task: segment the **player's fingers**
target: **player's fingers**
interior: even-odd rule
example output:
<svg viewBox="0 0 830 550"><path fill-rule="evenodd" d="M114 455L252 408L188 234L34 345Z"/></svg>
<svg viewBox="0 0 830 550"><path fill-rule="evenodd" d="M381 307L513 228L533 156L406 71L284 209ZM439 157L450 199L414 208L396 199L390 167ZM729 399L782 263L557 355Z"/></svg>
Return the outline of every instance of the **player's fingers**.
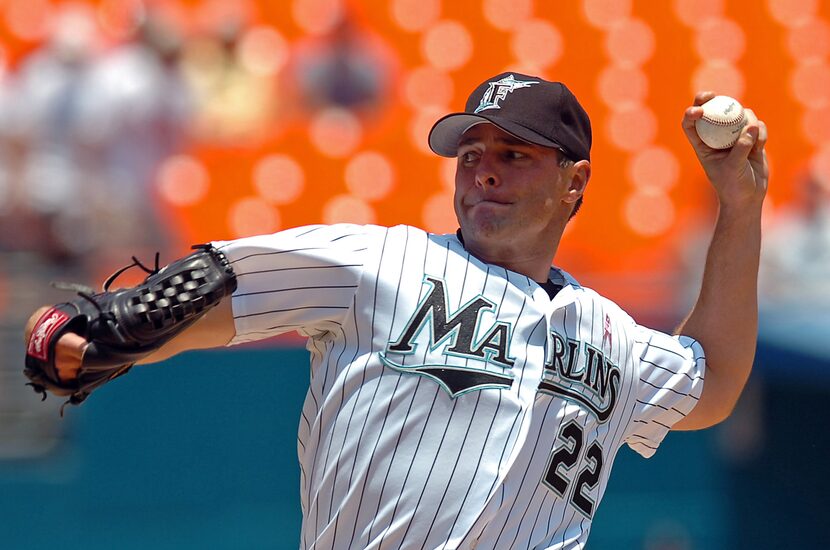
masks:
<svg viewBox="0 0 830 550"><path fill-rule="evenodd" d="M694 101L694 105L699 106L706 102L710 100L717 95L715 91L699 91L695 94Z"/></svg>
<svg viewBox="0 0 830 550"><path fill-rule="evenodd" d="M64 381L75 379L83 361L83 357L88 345L87 341L79 335L74 333L66 333L58 340L55 351L55 364L59 377Z"/></svg>
<svg viewBox="0 0 830 550"><path fill-rule="evenodd" d="M757 117L752 109L744 108L744 115L746 122L740 133L738 138L730 153L734 157L746 157L753 151L763 148L764 142L761 142L761 126ZM764 141L766 132L764 130Z"/></svg>
<svg viewBox="0 0 830 550"><path fill-rule="evenodd" d="M729 157L737 162L745 162L756 143L758 138L759 128L757 122L753 124L747 124L742 130L737 140L729 152Z"/></svg>
<svg viewBox="0 0 830 550"><path fill-rule="evenodd" d="M747 127L754 126L758 128L756 137L752 147L752 151L756 152L764 148L767 139L766 126L763 122L758 119L754 112L750 109L745 109L744 112L747 119Z"/></svg>
<svg viewBox="0 0 830 550"><path fill-rule="evenodd" d="M682 124L684 128L694 128L694 122L699 119L703 117L703 109L698 106L691 106L686 108L683 115Z"/></svg>
<svg viewBox="0 0 830 550"><path fill-rule="evenodd" d="M682 120L682 126L684 130L693 130L694 128L695 121L699 119L703 116L703 109L698 106L690 106L685 109Z"/></svg>
<svg viewBox="0 0 830 550"><path fill-rule="evenodd" d="M695 127L695 122L703 117L703 109L698 106L690 106L685 110L681 125L687 139L698 153L705 153L708 148L700 138Z"/></svg>
<svg viewBox="0 0 830 550"><path fill-rule="evenodd" d="M752 127L757 127L757 133L754 140L750 154L756 154L764 149L767 141L767 127L765 123L759 119L752 109L745 108L744 112L747 122L744 131L750 132Z"/></svg>
<svg viewBox="0 0 830 550"><path fill-rule="evenodd" d="M759 180L765 189L769 173L769 168L766 155L765 148L767 140L767 128L765 123L757 119L755 123L758 128L758 135L748 155L748 159L756 176L762 178Z"/></svg>
<svg viewBox="0 0 830 550"><path fill-rule="evenodd" d="M753 110L749 108L744 108L744 116L746 120L746 126L757 125L759 120Z"/></svg>
<svg viewBox="0 0 830 550"><path fill-rule="evenodd" d="M692 130L694 126L694 121L701 118L703 115L703 110L700 106L714 97L716 93L712 91L699 91L694 95L693 104L684 111L683 124L684 129Z"/></svg>
<svg viewBox="0 0 830 550"><path fill-rule="evenodd" d="M43 306L37 310L31 315L26 324L24 330L24 338L26 343L28 344L32 331L37 322L50 308L49 306Z"/></svg>
<svg viewBox="0 0 830 550"><path fill-rule="evenodd" d="M682 122L682 127L687 138L696 149L702 152L706 151L706 146L699 137L695 128L695 122L703 117L703 108L700 106L710 100L717 95L714 91L705 90L699 91L695 94L692 106L686 108Z"/></svg>
<svg viewBox="0 0 830 550"><path fill-rule="evenodd" d="M767 126L762 120L758 120L759 134L754 147L754 151L758 151L764 149L767 142Z"/></svg>

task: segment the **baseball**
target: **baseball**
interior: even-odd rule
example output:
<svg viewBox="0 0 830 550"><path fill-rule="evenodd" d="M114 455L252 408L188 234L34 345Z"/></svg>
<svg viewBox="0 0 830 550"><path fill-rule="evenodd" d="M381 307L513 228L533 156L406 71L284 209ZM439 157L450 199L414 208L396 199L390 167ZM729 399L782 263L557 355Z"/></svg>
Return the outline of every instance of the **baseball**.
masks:
<svg viewBox="0 0 830 550"><path fill-rule="evenodd" d="M746 119L742 105L736 99L726 96L718 95L702 105L704 113L702 118L695 121L695 127L698 135L705 144L714 149L727 149L733 146L739 137L741 129L746 125Z"/></svg>

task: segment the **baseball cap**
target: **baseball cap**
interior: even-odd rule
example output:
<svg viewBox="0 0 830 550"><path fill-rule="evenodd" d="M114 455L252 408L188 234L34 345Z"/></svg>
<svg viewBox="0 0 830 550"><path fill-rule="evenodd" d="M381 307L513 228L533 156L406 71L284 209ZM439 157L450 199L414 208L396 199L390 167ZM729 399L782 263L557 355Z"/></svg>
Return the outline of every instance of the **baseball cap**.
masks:
<svg viewBox="0 0 830 550"><path fill-rule="evenodd" d="M468 98L464 112L445 115L434 124L428 138L430 148L438 155L446 157L456 157L460 137L471 127L482 122L490 122L505 131L527 142L559 149L571 160L589 160L592 137L589 117L574 95L564 84L514 72L506 72L495 76L480 84Z"/></svg>

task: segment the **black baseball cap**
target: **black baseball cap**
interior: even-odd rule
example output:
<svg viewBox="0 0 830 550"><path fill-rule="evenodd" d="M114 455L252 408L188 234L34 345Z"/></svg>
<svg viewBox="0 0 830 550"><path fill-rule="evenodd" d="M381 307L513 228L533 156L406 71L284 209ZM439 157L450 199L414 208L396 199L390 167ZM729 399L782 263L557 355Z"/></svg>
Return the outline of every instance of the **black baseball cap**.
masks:
<svg viewBox="0 0 830 550"><path fill-rule="evenodd" d="M513 72L506 72L495 76L480 84L468 98L464 112L446 115L435 123L429 134L429 146L436 154L446 157L456 157L460 137L471 127L482 122L490 122L505 131L527 142L559 149L571 160L589 160L592 137L589 117L571 91L564 84Z"/></svg>

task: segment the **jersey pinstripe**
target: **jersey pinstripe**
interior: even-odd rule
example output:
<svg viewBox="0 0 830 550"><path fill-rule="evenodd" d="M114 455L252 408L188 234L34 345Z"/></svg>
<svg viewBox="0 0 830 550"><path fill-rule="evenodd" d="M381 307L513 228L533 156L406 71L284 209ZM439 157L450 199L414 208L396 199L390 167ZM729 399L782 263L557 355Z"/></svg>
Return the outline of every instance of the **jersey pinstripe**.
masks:
<svg viewBox="0 0 830 550"><path fill-rule="evenodd" d="M455 235L435 235L407 226L387 227L343 225L302 227L270 235L213 243L229 257L240 283L232 302L237 334L231 345L294 330L308 337L312 377L300 420L298 440L303 517L302 548L436 549L441 548L583 548L592 517L602 497L616 452L624 442L644 456L651 456L672 425L692 410L702 390L705 361L701 347L691 339L673 337L639 326L615 304L579 284L566 273L552 268L550 278L563 287L552 300L544 289L525 276L480 261L468 253Z"/></svg>

